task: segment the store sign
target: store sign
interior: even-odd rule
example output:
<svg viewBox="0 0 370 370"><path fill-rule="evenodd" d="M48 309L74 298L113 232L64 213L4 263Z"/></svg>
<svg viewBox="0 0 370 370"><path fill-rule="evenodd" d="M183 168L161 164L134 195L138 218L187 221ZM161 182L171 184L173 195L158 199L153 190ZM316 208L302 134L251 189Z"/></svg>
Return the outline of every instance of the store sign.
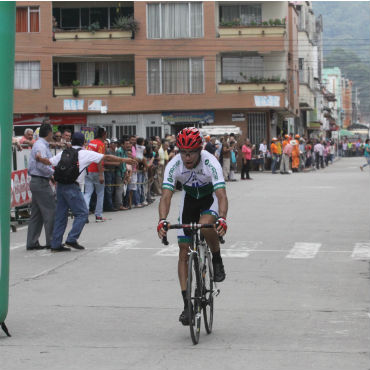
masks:
<svg viewBox="0 0 370 370"><path fill-rule="evenodd" d="M244 113L233 113L232 116L232 122L242 122L246 120L245 115Z"/></svg>
<svg viewBox="0 0 370 370"><path fill-rule="evenodd" d="M321 128L321 123L319 122L308 122L307 124L307 128L313 130L320 130Z"/></svg>
<svg viewBox="0 0 370 370"><path fill-rule="evenodd" d="M33 114L15 114L13 118L13 122L14 126L40 126L44 119L49 119L52 125L87 125L87 116L83 114L63 115L55 115Z"/></svg>
<svg viewBox="0 0 370 370"><path fill-rule="evenodd" d="M197 123L206 124L214 123L214 111L199 111L197 112L170 112L162 113L162 118L165 123L172 124L182 124L186 123L193 124Z"/></svg>
<svg viewBox="0 0 370 370"><path fill-rule="evenodd" d="M69 111L76 111L83 110L84 108L84 100L82 99L78 100L74 99L64 99L64 104L63 109Z"/></svg>
<svg viewBox="0 0 370 370"><path fill-rule="evenodd" d="M107 102L102 100L88 100L88 111L97 111L103 113L107 113Z"/></svg>
<svg viewBox="0 0 370 370"><path fill-rule="evenodd" d="M280 107L280 96L254 96L254 99L256 107Z"/></svg>

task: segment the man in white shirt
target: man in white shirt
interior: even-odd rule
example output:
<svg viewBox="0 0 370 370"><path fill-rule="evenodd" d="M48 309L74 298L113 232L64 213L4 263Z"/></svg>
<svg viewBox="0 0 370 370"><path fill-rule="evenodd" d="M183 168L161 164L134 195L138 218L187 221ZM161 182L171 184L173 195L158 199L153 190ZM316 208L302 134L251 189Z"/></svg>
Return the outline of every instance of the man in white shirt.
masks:
<svg viewBox="0 0 370 370"><path fill-rule="evenodd" d="M74 183L64 183L58 182L57 187L57 202L51 248L51 252L61 252L72 250L63 246L62 241L67 224L69 208L74 216L74 220L72 228L67 237L65 244L70 247L81 250L86 249L77 242L78 239L88 218L88 210L82 193L79 186L82 174L91 163L99 163L104 159L105 163L122 163L135 164L136 160L129 158L122 158L111 155L105 155L89 150L83 149L85 138L82 133L77 132L72 135L72 148L78 150L78 156L79 176ZM61 159L63 151L48 159L40 156L36 156L36 161L40 162L46 165L50 165L57 166Z"/></svg>
<svg viewBox="0 0 370 370"><path fill-rule="evenodd" d="M324 148L322 144L318 139L317 142L314 146L315 158L316 164L316 168L319 169L321 164L321 168L324 168L324 164L323 159Z"/></svg>

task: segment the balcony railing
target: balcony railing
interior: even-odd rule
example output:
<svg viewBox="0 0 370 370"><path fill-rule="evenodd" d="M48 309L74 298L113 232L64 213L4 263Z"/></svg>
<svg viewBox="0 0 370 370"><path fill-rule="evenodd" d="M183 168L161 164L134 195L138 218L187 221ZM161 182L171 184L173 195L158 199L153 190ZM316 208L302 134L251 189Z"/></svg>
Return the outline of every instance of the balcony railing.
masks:
<svg viewBox="0 0 370 370"><path fill-rule="evenodd" d="M271 27L267 26L243 26L229 27L225 27L219 26L219 38L246 37L266 37L264 36L283 37L285 34L285 25L282 26L275 26Z"/></svg>
<svg viewBox="0 0 370 370"><path fill-rule="evenodd" d="M73 97L102 96L127 96L134 95L134 86L90 86L66 87L54 87L54 96L59 97L70 97L75 96Z"/></svg>
<svg viewBox="0 0 370 370"><path fill-rule="evenodd" d="M248 92L281 92L285 91L286 87L286 81L266 81L265 82L261 81L262 82L224 82L218 83L218 93L227 93Z"/></svg>
<svg viewBox="0 0 370 370"><path fill-rule="evenodd" d="M111 30L99 30L92 32L85 30L56 30L54 34L54 40L58 41L59 40L77 40L100 39L133 39L133 32L125 30L117 30L113 29Z"/></svg>

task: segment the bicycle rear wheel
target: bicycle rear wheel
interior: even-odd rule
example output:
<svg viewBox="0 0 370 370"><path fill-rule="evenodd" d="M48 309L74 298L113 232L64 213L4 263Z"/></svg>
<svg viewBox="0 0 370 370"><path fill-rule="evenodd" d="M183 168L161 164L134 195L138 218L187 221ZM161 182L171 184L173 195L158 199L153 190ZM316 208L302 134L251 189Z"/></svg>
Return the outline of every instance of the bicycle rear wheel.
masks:
<svg viewBox="0 0 370 370"><path fill-rule="evenodd" d="M201 321L201 312L202 308L201 299L201 282L199 270L199 266L198 257L196 253L191 253L189 257L188 266L187 296L188 303L189 321L190 331L191 337L193 344L197 344L199 340Z"/></svg>
<svg viewBox="0 0 370 370"><path fill-rule="evenodd" d="M213 275L213 269L211 257L209 251L206 255L206 257L202 276L203 280L203 291L202 298L204 322L206 332L209 334L212 332L213 321L214 303L213 288L214 290Z"/></svg>

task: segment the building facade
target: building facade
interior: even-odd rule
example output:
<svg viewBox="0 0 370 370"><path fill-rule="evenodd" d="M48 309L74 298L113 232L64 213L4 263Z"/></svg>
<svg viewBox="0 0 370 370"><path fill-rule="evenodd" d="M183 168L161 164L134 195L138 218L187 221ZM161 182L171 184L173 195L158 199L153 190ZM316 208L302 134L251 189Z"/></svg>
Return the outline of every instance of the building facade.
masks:
<svg viewBox="0 0 370 370"><path fill-rule="evenodd" d="M181 128L189 125L202 126L209 124L236 125L255 142L282 132L286 118L299 116L298 61L298 16L295 4L288 2L183 2L179 3L159 2L57 2L17 2L16 56L14 102L14 122L17 128L40 123L45 116L55 125L72 125L78 130L83 126L105 125L110 135L119 137L123 134L136 134L144 137L178 132Z"/></svg>

